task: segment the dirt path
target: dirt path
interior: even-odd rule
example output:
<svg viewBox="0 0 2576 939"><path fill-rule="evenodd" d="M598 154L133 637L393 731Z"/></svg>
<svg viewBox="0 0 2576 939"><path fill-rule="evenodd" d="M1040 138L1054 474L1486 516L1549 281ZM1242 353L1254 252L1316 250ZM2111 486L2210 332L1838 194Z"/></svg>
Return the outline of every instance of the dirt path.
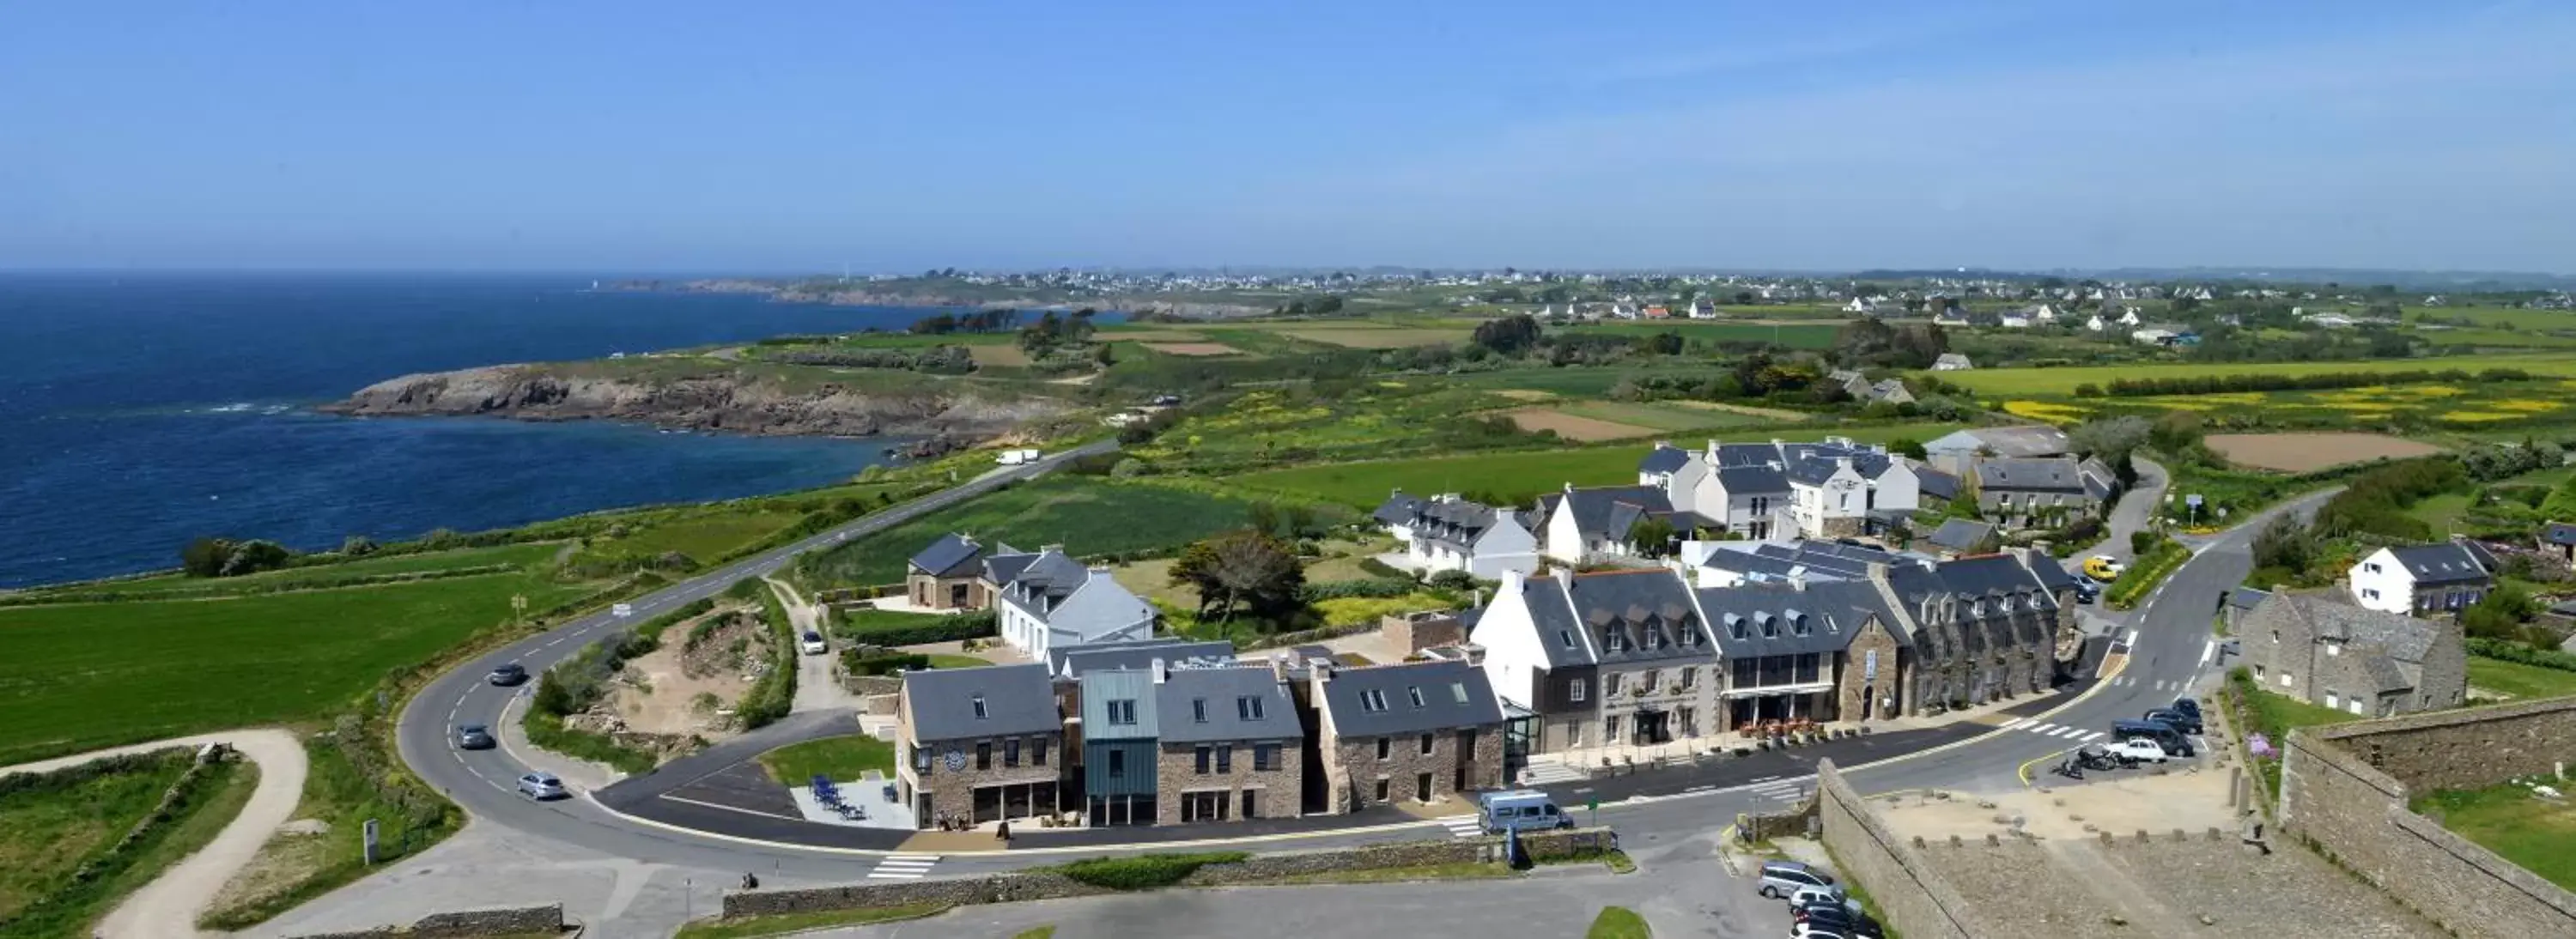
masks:
<svg viewBox="0 0 2576 939"><path fill-rule="evenodd" d="M194 923L225 885L295 813L308 771L307 754L293 733L278 729L255 729L192 736L99 751L0 769L0 775L24 772L41 772L109 756L220 742L232 747L259 767L259 777L251 797L238 816L207 845L125 899L102 920L96 935L114 939L200 936Z"/></svg>
<svg viewBox="0 0 2576 939"><path fill-rule="evenodd" d="M796 648L786 649L786 654L794 655L798 664L797 684L791 712L832 709L859 709L862 703L858 696L848 691L837 678L837 646L828 654L808 655ZM765 578L770 587L779 594L799 639L806 631L823 632L820 609L783 582L773 578Z"/></svg>

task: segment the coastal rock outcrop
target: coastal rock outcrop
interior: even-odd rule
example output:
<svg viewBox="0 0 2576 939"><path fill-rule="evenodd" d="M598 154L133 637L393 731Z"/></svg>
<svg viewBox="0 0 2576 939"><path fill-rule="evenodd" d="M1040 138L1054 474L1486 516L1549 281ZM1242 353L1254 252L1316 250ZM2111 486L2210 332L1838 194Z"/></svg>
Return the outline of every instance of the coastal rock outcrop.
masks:
<svg viewBox="0 0 2576 939"><path fill-rule="evenodd" d="M612 419L646 422L667 427L754 434L859 436L880 434L978 440L1006 434L1026 424L1064 413L1065 404L1042 398L1003 398L933 385L906 391L865 390L826 382L792 386L760 376L722 370L666 376L586 374L576 366L502 365L404 376L372 385L320 409L330 413L366 416L494 416L528 420Z"/></svg>

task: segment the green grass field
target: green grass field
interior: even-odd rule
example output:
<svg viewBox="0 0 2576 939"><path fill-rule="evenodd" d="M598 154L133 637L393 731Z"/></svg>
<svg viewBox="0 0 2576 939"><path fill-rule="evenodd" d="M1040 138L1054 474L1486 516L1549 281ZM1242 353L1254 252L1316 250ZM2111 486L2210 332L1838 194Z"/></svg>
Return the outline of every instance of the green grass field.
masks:
<svg viewBox="0 0 2576 939"><path fill-rule="evenodd" d="M2411 807L2419 814L2438 817L2445 828L2499 854L2511 862L2562 887L2576 890L2576 808L2539 799L2521 786L2510 783L2480 790L2444 790L2416 799Z"/></svg>
<svg viewBox="0 0 2576 939"><path fill-rule="evenodd" d="M2106 385L2113 380L2206 375L2299 375L2325 373L2460 369L2473 372L2489 368L2518 368L2536 375L2576 376L2576 354L2533 354L2523 355L2381 360L2206 364L2145 364L2028 369L1980 369L1939 373L1936 377L1984 395L2070 396L2080 384Z"/></svg>
<svg viewBox="0 0 2576 939"><path fill-rule="evenodd" d="M819 739L783 747L762 754L757 758L773 779L790 786L808 785L814 775L822 775L836 782L849 783L860 781L867 770L875 770L891 780L893 773L894 749L890 743L863 734Z"/></svg>
<svg viewBox="0 0 2576 939"><path fill-rule="evenodd" d="M527 595L530 609L542 609L584 594L584 588L517 574L494 574L357 588L290 592L251 597L0 608L0 636L7 637L9 655L0 656L0 765L200 731L312 719L342 707L393 669L428 659L473 633L509 620L511 595Z"/></svg>
<svg viewBox="0 0 2576 939"><path fill-rule="evenodd" d="M1616 322L1567 327L1561 332L1647 336L1670 332L1683 336L1685 340L1757 342L1773 343L1792 349L1819 350L1830 348L1840 324L1830 323L1769 324L1717 321L1681 320Z"/></svg>
<svg viewBox="0 0 2576 939"><path fill-rule="evenodd" d="M2576 672L2541 667L2481 657L2472 655L2467 660L2468 684L2476 689L2507 695L2520 699L2555 697L2576 695Z"/></svg>
<svg viewBox="0 0 2576 939"><path fill-rule="evenodd" d="M2409 322L2465 319L2483 326L2495 327L2506 326L2522 331L2565 330L2576 329L2576 311L2469 306L2457 307L2411 307L2403 311L2403 318Z"/></svg>
<svg viewBox="0 0 2576 939"><path fill-rule="evenodd" d="M349 578L401 575L502 565L524 568L544 564L563 547L560 543L540 542L364 558L333 564L289 568L227 578L198 578L175 573L123 580L69 585L47 592L60 595L116 594L124 596L168 592L200 592L204 591L245 592L345 580Z"/></svg>
<svg viewBox="0 0 2576 939"><path fill-rule="evenodd" d="M75 781L61 776L0 797L0 937L88 935L92 925L120 901L211 841L246 803L259 775L256 765L235 761L206 767L186 799L174 805L170 816L125 852L110 856L107 850L158 806L165 792L192 763L192 751L180 750L146 757L136 766ZM86 865L94 875L84 880L75 874Z"/></svg>
<svg viewBox="0 0 2576 939"><path fill-rule="evenodd" d="M702 564L712 564L729 552L773 534L797 521L802 515L790 510L713 513L651 526L633 535L618 539L598 538L589 546L591 551L610 551L639 556L657 555L669 551L677 551Z"/></svg>
<svg viewBox="0 0 2576 939"><path fill-rule="evenodd" d="M811 557L802 568L807 582L819 586L884 584L901 580L908 559L942 534L968 532L988 544L1005 542L1027 551L1058 543L1076 557L1177 546L1245 523L1249 502L1168 486L1053 477L1006 490L944 510Z"/></svg>
<svg viewBox="0 0 2576 939"><path fill-rule="evenodd" d="M1659 431L1677 431L1771 425L1779 421L1753 415L1722 410L1695 408L1671 402L1575 401L1571 402L1541 402L1535 405L1578 416L1644 427Z"/></svg>

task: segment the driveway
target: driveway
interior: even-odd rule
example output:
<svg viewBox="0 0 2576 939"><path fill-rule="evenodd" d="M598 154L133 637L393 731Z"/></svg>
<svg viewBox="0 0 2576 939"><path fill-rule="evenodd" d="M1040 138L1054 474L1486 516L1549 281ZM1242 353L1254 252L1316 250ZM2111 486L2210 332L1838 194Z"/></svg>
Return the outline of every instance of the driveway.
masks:
<svg viewBox="0 0 2576 939"><path fill-rule="evenodd" d="M839 681L836 651L818 655L805 654L801 649L792 647L784 652L795 657L798 667L797 684L791 711L839 710L854 711L861 709L862 701ZM807 631L828 635L822 627L820 608L801 595L792 587L774 577L765 577L766 584L779 595L799 643Z"/></svg>

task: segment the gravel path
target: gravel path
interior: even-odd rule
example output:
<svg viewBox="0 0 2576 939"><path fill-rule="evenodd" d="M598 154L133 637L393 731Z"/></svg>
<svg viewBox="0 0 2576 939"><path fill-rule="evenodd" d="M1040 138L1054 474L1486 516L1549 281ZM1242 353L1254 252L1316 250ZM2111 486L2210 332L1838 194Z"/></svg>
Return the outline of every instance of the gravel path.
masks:
<svg viewBox="0 0 2576 939"><path fill-rule="evenodd" d="M200 936L194 922L227 882L249 862L276 830L290 820L299 803L308 770L307 755L295 735L281 729L254 729L186 737L97 751L0 769L0 775L45 771L113 755L219 743L233 747L261 769L255 789L239 815L206 846L130 896L102 920L96 935L113 939L156 939Z"/></svg>
<svg viewBox="0 0 2576 939"><path fill-rule="evenodd" d="M837 679L836 668L838 648L824 655L808 655L791 646L785 653L795 657L798 665L797 685L791 711L798 712L821 710L859 710L863 702ZM809 602L790 586L775 578L764 578L780 597L798 638L808 631L823 632L820 608Z"/></svg>

